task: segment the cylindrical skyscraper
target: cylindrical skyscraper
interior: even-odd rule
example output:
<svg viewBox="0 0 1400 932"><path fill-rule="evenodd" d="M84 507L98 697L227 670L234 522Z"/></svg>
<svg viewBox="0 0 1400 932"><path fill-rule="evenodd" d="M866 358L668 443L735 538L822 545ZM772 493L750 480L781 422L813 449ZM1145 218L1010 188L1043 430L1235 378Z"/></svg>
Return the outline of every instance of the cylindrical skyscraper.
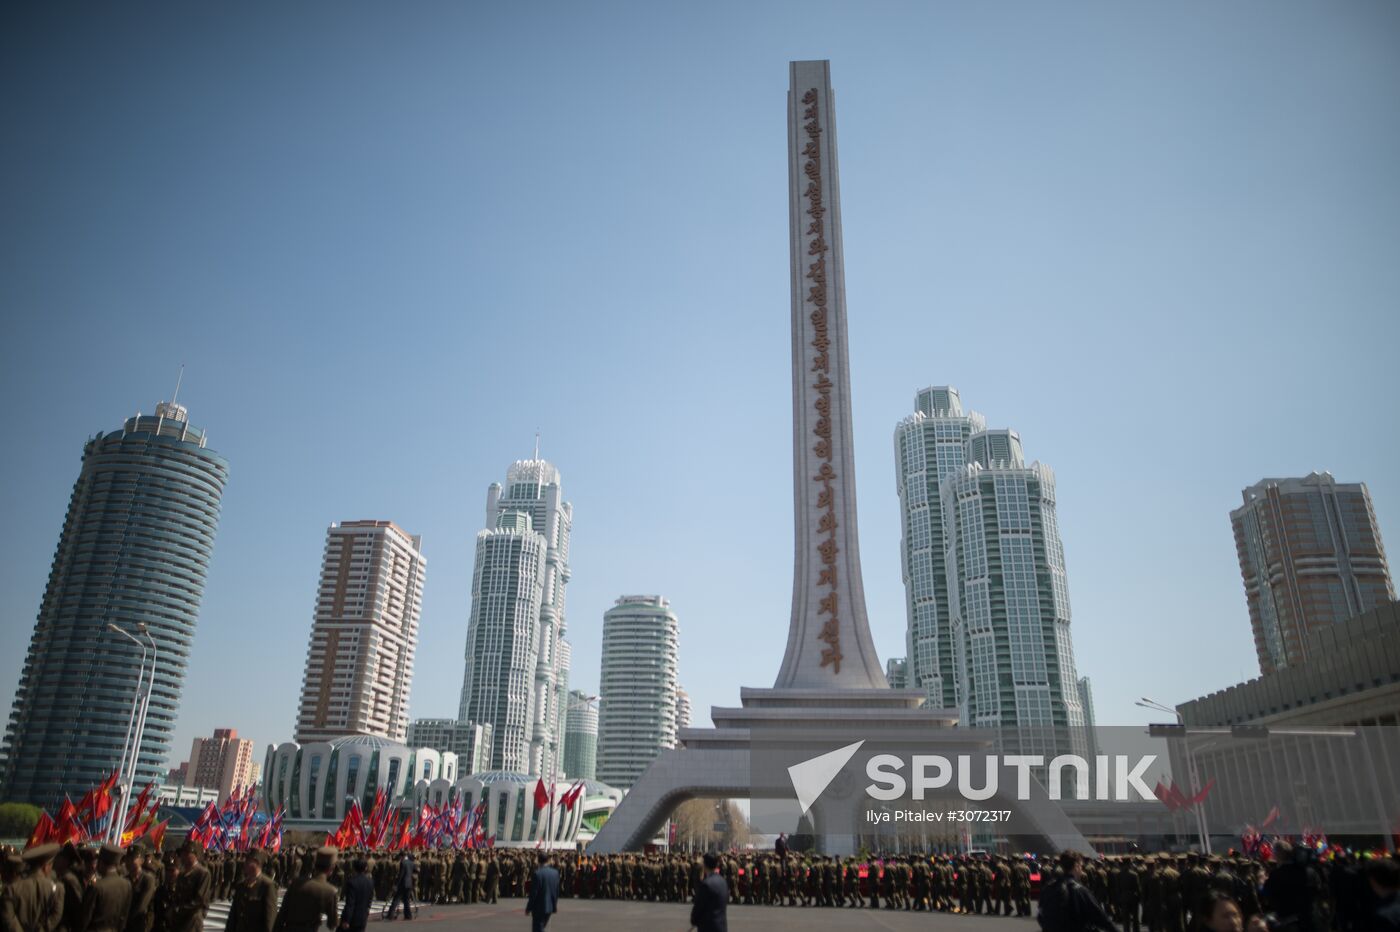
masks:
<svg viewBox="0 0 1400 932"><path fill-rule="evenodd" d="M662 596L622 596L604 615L597 764L598 780L618 788L631 787L661 750L676 746L676 698L678 687L678 618Z"/></svg>
<svg viewBox="0 0 1400 932"><path fill-rule="evenodd" d="M581 691L573 690L569 692L568 710L565 731L563 770L570 780L595 780L598 731L598 710L592 705L591 698Z"/></svg>
<svg viewBox="0 0 1400 932"><path fill-rule="evenodd" d="M137 785L163 777L213 545L227 472L227 460L207 448L205 433L189 424L184 406L162 402L154 415L130 417L121 430L94 437L86 445L10 717L0 789L0 799L50 806L93 787L119 766L141 668L141 652L136 643L106 627L112 623L135 635L142 624L156 647L154 683L136 769Z"/></svg>

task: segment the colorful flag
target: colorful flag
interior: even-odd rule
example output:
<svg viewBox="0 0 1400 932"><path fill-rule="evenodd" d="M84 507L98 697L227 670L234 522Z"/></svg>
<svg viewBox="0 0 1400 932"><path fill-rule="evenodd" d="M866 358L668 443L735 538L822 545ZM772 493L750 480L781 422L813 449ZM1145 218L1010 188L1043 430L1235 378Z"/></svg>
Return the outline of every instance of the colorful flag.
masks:
<svg viewBox="0 0 1400 932"><path fill-rule="evenodd" d="M162 851L165 833L169 822L169 818L156 824L149 834L149 840L155 852L158 854Z"/></svg>
<svg viewBox="0 0 1400 932"><path fill-rule="evenodd" d="M537 811L542 808L551 801L550 793L546 791L545 785L542 776L538 781L534 793L534 807Z"/></svg>
<svg viewBox="0 0 1400 932"><path fill-rule="evenodd" d="M39 819L25 846L26 849L48 843L57 834L57 825L46 811L42 811Z"/></svg>

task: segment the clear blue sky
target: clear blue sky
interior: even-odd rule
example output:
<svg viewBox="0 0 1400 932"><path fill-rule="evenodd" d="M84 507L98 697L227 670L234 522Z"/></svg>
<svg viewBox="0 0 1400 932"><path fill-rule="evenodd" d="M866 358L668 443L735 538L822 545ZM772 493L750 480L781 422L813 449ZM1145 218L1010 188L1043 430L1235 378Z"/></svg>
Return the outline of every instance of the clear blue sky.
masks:
<svg viewBox="0 0 1400 932"><path fill-rule="evenodd" d="M745 685L770 686L786 643L792 564L785 108L788 59L831 58L837 92L863 560L874 636L882 657L902 653L905 624L891 432L921 386L946 383L1057 471L1079 670L1094 678L1100 723L1142 722L1138 694L1176 702L1235 682L1257 670L1227 514L1250 482L1319 469L1369 483L1385 535L1400 548L1400 5L1390 2L582 4L6 5L0 23L0 312L5 433L0 550L0 690L12 698L85 438L170 395L180 362L188 365L181 399L232 467L174 750L179 761L193 736L231 725L263 745L291 734L326 525L337 520L386 517L423 536L429 564L411 713L452 715L461 682L472 556L487 485L531 450L536 427L576 509L568 615L576 687L597 690L601 614L620 593L665 593L682 619L682 673L700 721Z"/></svg>

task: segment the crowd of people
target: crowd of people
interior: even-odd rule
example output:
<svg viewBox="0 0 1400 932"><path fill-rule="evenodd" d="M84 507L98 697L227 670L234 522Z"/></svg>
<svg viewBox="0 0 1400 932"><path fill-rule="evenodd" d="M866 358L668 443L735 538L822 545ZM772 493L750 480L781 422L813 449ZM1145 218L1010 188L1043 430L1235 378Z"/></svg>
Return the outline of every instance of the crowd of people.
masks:
<svg viewBox="0 0 1400 932"><path fill-rule="evenodd" d="M725 854L708 867L700 855L675 853L599 855L576 851L552 855L559 897L689 903L701 885L723 890L728 904L913 911L1030 917L1035 899L1044 932L1096 929L1119 932L1400 932L1400 866L1389 858L1361 859L1347 854L1320 860L1309 849L1280 845L1268 863L1245 857L1165 854L1084 859L1069 855L1050 861L1021 857L939 854L836 857L778 849ZM290 847L282 852L204 853L195 842L158 856L139 847L47 845L4 855L0 932L201 932L211 902L230 901L226 932L312 932L325 914L340 928L357 932L368 919L371 902L394 903L387 917L412 917L420 904L487 903L528 897L538 869L538 851L511 848L385 853Z"/></svg>

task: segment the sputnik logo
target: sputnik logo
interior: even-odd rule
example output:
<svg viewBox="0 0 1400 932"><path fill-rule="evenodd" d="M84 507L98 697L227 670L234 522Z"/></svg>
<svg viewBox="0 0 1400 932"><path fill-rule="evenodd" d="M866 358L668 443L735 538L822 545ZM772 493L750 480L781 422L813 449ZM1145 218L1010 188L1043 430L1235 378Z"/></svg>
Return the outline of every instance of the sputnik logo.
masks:
<svg viewBox="0 0 1400 932"><path fill-rule="evenodd" d="M864 739L791 766L787 769L804 816L864 743Z"/></svg>

